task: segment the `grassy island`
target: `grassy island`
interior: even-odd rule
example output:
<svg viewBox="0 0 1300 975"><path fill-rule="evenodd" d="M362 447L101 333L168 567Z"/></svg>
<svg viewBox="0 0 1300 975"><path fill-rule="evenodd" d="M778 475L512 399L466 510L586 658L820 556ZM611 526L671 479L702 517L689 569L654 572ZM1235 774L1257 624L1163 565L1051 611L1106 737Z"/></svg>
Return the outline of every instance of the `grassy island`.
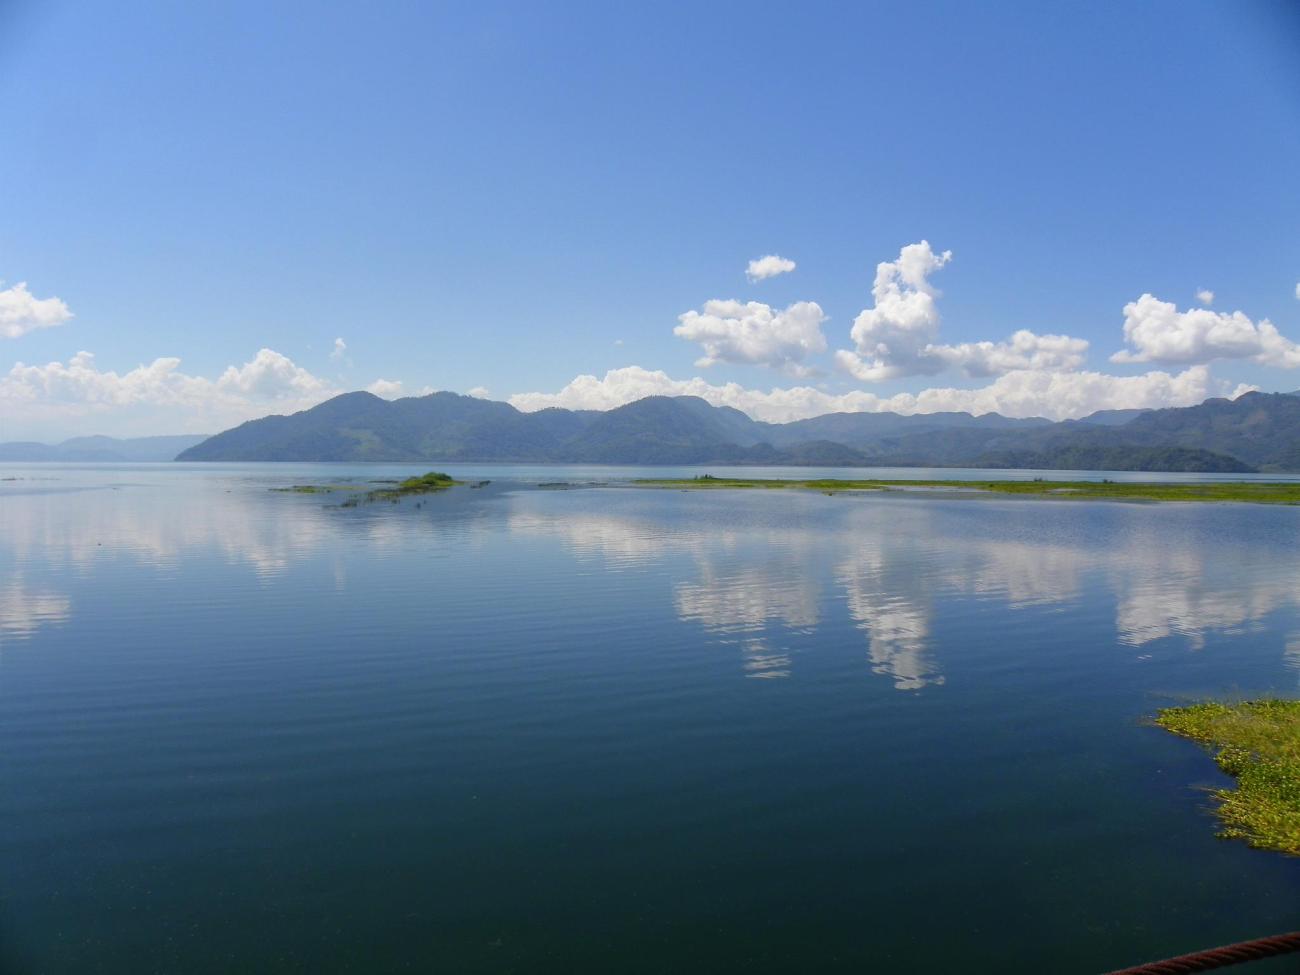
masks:
<svg viewBox="0 0 1300 975"><path fill-rule="evenodd" d="M442 472L431 472L403 480L378 480L369 482L385 486L368 490L364 485L341 483L317 485L306 484L270 489L275 492L306 494L330 494L336 492L358 492L342 503L344 507L354 507L363 502L388 501L396 502L407 496L439 492L463 483ZM473 487L480 487L490 482L477 482Z"/></svg>
<svg viewBox="0 0 1300 975"><path fill-rule="evenodd" d="M439 472L430 472L425 474L400 481L394 487L377 489L381 492L401 496L413 494L421 494L444 490L461 482L454 480L450 475Z"/></svg>
<svg viewBox="0 0 1300 975"><path fill-rule="evenodd" d="M1099 481L1046 481L885 480L881 479L855 480L829 479L798 480L733 478L704 475L696 478L665 479L638 479L632 483L644 487L686 489L783 489L812 490L827 493L867 491L933 491L945 490L1068 499L1099 499L1151 501L1245 502L1249 503L1300 504L1300 482L1151 483Z"/></svg>
<svg viewBox="0 0 1300 975"><path fill-rule="evenodd" d="M1222 770L1238 780L1237 790L1215 790L1216 812L1223 825L1221 836L1246 840L1252 846L1300 856L1300 701L1271 699L1230 704L1208 703L1160 710L1155 724L1173 733L1218 749L1215 761Z"/></svg>
<svg viewBox="0 0 1300 975"><path fill-rule="evenodd" d="M394 484L369 491L363 496L350 498L344 502L344 506L351 507L363 502L389 501L395 503L408 496L440 492L461 483L447 474L439 472L430 472L425 474L400 481Z"/></svg>

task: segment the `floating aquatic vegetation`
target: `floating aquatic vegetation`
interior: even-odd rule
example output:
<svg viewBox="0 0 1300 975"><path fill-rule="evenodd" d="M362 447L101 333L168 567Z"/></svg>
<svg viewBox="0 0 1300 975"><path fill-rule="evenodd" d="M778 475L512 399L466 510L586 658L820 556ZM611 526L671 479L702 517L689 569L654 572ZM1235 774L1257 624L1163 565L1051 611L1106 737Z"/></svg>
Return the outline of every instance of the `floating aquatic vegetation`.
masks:
<svg viewBox="0 0 1300 975"><path fill-rule="evenodd" d="M1155 724L1171 732L1220 750L1214 758L1220 769L1237 779L1237 788L1215 790L1211 793L1217 804L1215 811L1222 824L1221 837L1246 840L1252 846L1300 856L1300 700L1267 699L1234 703L1207 703L1164 709L1158 713Z"/></svg>

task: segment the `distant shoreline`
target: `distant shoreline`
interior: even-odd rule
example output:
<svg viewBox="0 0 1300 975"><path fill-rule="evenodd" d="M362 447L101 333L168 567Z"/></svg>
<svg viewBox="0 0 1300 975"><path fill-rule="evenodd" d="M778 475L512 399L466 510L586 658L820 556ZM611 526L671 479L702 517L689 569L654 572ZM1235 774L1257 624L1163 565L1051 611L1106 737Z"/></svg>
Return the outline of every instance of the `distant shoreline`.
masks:
<svg viewBox="0 0 1300 975"><path fill-rule="evenodd" d="M846 492L863 492L993 494L1061 500L1102 500L1242 503L1300 505L1300 482L1221 482L1197 483L1033 480L1027 481L897 480L874 479L862 480L819 479L809 480L728 478L705 475L694 478L635 479L633 485L645 488L688 490L793 490L816 491L830 495Z"/></svg>

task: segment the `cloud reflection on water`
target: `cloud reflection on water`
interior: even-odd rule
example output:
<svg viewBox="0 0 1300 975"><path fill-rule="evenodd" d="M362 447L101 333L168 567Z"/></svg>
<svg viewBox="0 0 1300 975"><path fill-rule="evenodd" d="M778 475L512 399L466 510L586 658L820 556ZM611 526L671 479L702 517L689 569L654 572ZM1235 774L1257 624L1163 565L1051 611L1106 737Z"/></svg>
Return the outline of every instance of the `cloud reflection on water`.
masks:
<svg viewBox="0 0 1300 975"><path fill-rule="evenodd" d="M1200 649L1210 634L1229 635L1260 628L1274 611L1300 608L1300 564L1268 562L1256 541L1201 530L1180 520L1166 524L1151 505L1103 509L1114 521L1102 536L1064 507L1029 508L1036 521L1019 526L1015 515L977 500L939 507L917 500L844 502L829 523L819 527L794 518L789 528L774 524L771 511L755 509L752 524L733 517L720 526L703 515L693 521L585 510L577 517L545 513L522 496L510 515L511 531L551 533L585 558L602 558L611 570L638 568L658 560L686 557L693 565L693 577L672 583L677 615L725 639L743 635L746 668L757 674L788 676L792 672L791 636L827 624L828 599L842 601L851 620L866 636L869 667L905 691L943 683L932 632L936 601L959 594L1000 602L1009 610L1066 606L1099 585L1114 596L1117 642L1137 648L1163 638L1183 637L1190 649ZM1225 510L1197 506L1177 514L1215 518ZM1300 662L1300 638L1285 651ZM956 526L947 521L955 509L967 516ZM1021 501L1014 513L1044 502Z"/></svg>
<svg viewBox="0 0 1300 975"><path fill-rule="evenodd" d="M0 645L7 639L28 637L40 627L65 621L71 613L71 601L67 596L47 590L29 588L21 575L15 575L0 587Z"/></svg>
<svg viewBox="0 0 1300 975"><path fill-rule="evenodd" d="M283 504L270 513L263 504L266 488L224 489L224 482L196 479L194 484L162 490L151 487L33 495L7 499L0 507L0 536L16 563L35 558L50 566L65 565L84 573L120 557L162 570L176 569L183 560L214 551L230 562L248 564L261 576L277 575L318 551L330 528L320 504Z"/></svg>
<svg viewBox="0 0 1300 975"><path fill-rule="evenodd" d="M249 478L195 478L171 485L6 498L0 509L0 553L17 569L0 582L0 635L26 634L70 616L71 600L53 589L24 581L23 566L31 564L89 575L124 557L163 572L205 553L251 568L258 579L267 581L311 561L326 561L336 592L347 588L346 551L428 547L442 531L480 542L489 533L554 538L579 560L597 562L603 571L647 573L646 587L661 577L676 617L737 648L747 676L770 678L797 674L799 649L810 635L838 638L846 622L864 641L864 666L905 691L944 683L935 633L937 607L959 596L1018 610L1062 608L1100 590L1113 596L1117 641L1136 648L1174 636L1199 649L1210 635L1261 630L1272 613L1300 608L1300 562L1269 559L1259 540L1217 526L1232 508L1134 506L1083 509L1044 502L944 502L858 498L711 496L600 491L506 493L436 524L406 506L340 511L301 496L273 495ZM1278 649L1300 671L1300 632Z"/></svg>

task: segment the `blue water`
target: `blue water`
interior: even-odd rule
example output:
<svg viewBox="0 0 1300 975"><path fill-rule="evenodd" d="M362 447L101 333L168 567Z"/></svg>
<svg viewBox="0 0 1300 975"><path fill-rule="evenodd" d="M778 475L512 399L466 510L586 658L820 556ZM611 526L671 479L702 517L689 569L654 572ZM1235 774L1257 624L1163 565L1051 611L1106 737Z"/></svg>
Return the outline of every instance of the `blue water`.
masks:
<svg viewBox="0 0 1300 975"><path fill-rule="evenodd" d="M340 509L331 498L270 492L286 484L390 477L415 471L403 466L5 465L0 479L0 971L7 973L158 972L1090 972L1300 926L1300 862L1216 839L1204 788L1226 783L1202 750L1143 723L1158 707L1208 695L1295 694L1300 675L1300 508L1258 506L638 489L622 485L630 469L457 468L493 484L412 501ZM555 480L608 483L569 491L536 487Z"/></svg>

